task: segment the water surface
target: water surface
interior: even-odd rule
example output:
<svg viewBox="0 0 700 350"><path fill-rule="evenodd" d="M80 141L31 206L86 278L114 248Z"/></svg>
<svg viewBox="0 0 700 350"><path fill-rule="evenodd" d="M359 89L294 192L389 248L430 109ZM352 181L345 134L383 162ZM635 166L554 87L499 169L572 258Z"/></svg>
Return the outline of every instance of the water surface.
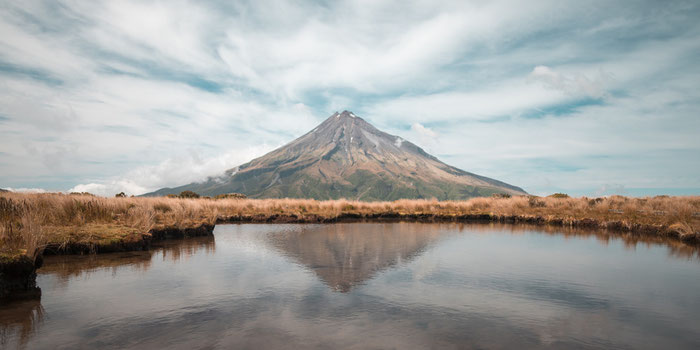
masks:
<svg viewBox="0 0 700 350"><path fill-rule="evenodd" d="M216 348L404 348L545 348L700 349L700 260L697 250L678 243L641 242L633 238L615 238L608 235L515 226L403 223L351 223L323 225L217 225L214 237L171 241L152 251L83 256L49 257L39 272L38 283L43 293L41 300L0 304L0 348L52 349L57 348L211 349Z"/></svg>

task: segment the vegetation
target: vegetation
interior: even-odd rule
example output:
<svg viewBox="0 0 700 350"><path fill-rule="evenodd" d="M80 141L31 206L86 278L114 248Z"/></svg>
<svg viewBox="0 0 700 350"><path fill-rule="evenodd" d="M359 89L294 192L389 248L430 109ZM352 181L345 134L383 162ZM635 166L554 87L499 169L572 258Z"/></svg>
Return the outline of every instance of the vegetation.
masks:
<svg viewBox="0 0 700 350"><path fill-rule="evenodd" d="M238 193L227 193L225 194L220 194L215 196L214 199L218 199L216 200L223 199L245 199L248 197L244 194Z"/></svg>
<svg viewBox="0 0 700 350"><path fill-rule="evenodd" d="M40 254L46 241L42 224L44 220L42 209L37 206L37 202L30 200L14 200L5 196L17 197L17 195L4 191L0 199L0 263L6 263L24 255L28 256L32 261Z"/></svg>
<svg viewBox="0 0 700 350"><path fill-rule="evenodd" d="M48 245L57 246L79 243L107 244L141 239L153 229L178 228L193 228L222 221L263 221L282 216L294 218L298 221L316 222L345 216L359 218L380 216L406 218L422 216L446 218L473 215L484 215L488 218L525 218L535 222L574 226L576 222L598 223L589 227L624 229L629 232L640 230L650 234L672 231L677 238L691 242L700 236L700 197L663 197L629 198L618 196L602 198L585 198L520 196L489 198L476 198L466 201L400 200L392 202L365 202L342 200L321 201L302 199L239 199L235 196L219 199L158 197L154 198L109 198L81 195L45 194L28 194L4 192L0 196L0 255L6 259L23 254L33 259Z"/></svg>
<svg viewBox="0 0 700 350"><path fill-rule="evenodd" d="M180 198L200 198L200 195L194 192L189 190L184 190L186 191L182 191L178 196Z"/></svg>

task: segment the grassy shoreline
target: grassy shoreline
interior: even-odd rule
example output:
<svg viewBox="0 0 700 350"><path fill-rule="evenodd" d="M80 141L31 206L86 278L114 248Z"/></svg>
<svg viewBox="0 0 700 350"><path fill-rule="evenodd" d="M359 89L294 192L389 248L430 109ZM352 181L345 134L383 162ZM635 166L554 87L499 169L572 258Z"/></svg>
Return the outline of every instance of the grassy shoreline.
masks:
<svg viewBox="0 0 700 350"><path fill-rule="evenodd" d="M513 197L509 198L476 198L465 201L405 200L390 202L363 202L344 200L321 201L302 199L240 199L122 198L108 198L83 195L1 193L0 198L0 253L5 261L22 255L34 259L43 253L84 253L122 250L147 249L150 240L176 236L200 235L209 233L216 223L237 222L262 222L297 223L369 220L395 220L437 222L498 222L590 228L660 236L695 244L700 243L700 196L633 198L617 196L602 198Z"/></svg>
<svg viewBox="0 0 700 350"><path fill-rule="evenodd" d="M150 249L151 241L177 237L212 235L215 223L321 223L371 221L456 222L468 223L479 222L524 224L569 229L580 228L604 231L608 234L647 241L671 241L688 248L700 245L700 196L678 197L629 198L617 196L602 198L570 198L563 196L547 197L477 198L465 201L403 200L391 202L363 202L343 200L320 201L301 199L248 199L226 198L222 199L194 198L106 198L83 194L27 194L2 192L0 196L0 298L25 295L33 297L41 293L34 278L45 254L81 254Z"/></svg>

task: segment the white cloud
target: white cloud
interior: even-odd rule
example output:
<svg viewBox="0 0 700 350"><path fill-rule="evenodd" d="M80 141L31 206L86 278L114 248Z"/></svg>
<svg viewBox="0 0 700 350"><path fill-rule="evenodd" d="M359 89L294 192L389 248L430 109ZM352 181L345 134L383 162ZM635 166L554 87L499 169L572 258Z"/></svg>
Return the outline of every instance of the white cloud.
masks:
<svg viewBox="0 0 700 350"><path fill-rule="evenodd" d="M428 152L433 153L437 148L439 141L437 132L431 129L424 126L420 123L413 123L411 126L411 136L410 140L417 144Z"/></svg>
<svg viewBox="0 0 700 350"><path fill-rule="evenodd" d="M547 87L552 89L559 90L571 95L578 96L582 96L594 98L601 98L606 96L605 84L612 79L610 74L604 72L601 68L595 78L589 78L585 75L580 73L571 76L557 72L546 66L541 65L535 67L529 76L532 80L541 82Z"/></svg>
<svg viewBox="0 0 700 350"><path fill-rule="evenodd" d="M486 120L496 117L521 114L542 107L565 103L574 99L570 96L558 91L527 83L525 77L502 82L496 85L472 91L453 91L413 96L404 96L393 99L384 100L372 106L368 114L372 117L387 119L398 122L403 121L411 124L427 120L434 121L457 120Z"/></svg>
<svg viewBox="0 0 700 350"><path fill-rule="evenodd" d="M46 190L41 188L13 188L9 187L4 189L12 192L29 193L45 193L50 192Z"/></svg>
<svg viewBox="0 0 700 350"><path fill-rule="evenodd" d="M244 163L275 148L267 145L253 147L232 151L216 156L205 158L193 151L181 156L168 159L156 165L138 167L122 175L95 183L79 184L67 191L72 192L88 192L103 196L111 196L122 191L129 195L138 195L166 187L172 187L205 180L209 177L223 176L224 171Z"/></svg>
<svg viewBox="0 0 700 350"><path fill-rule="evenodd" d="M419 123L415 123L411 125L411 130L421 135L429 138L433 138L437 137L437 133L429 128L427 128L421 124Z"/></svg>
<svg viewBox="0 0 700 350"><path fill-rule="evenodd" d="M624 185L618 184L604 184L598 188L595 193L597 197L598 196L607 195L611 194L624 195L628 194L627 190L626 190Z"/></svg>

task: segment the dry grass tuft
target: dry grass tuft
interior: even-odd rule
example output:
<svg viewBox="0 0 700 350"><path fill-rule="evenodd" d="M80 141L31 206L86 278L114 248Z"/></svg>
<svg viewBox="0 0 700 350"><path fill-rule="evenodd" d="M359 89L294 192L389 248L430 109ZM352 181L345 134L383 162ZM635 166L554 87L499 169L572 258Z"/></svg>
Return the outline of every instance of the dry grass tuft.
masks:
<svg viewBox="0 0 700 350"><path fill-rule="evenodd" d="M37 205L37 203L30 200L19 200L0 196L0 260L11 260L21 255L25 255L34 260L40 255L44 246L46 239L42 225L44 218L43 211Z"/></svg>

